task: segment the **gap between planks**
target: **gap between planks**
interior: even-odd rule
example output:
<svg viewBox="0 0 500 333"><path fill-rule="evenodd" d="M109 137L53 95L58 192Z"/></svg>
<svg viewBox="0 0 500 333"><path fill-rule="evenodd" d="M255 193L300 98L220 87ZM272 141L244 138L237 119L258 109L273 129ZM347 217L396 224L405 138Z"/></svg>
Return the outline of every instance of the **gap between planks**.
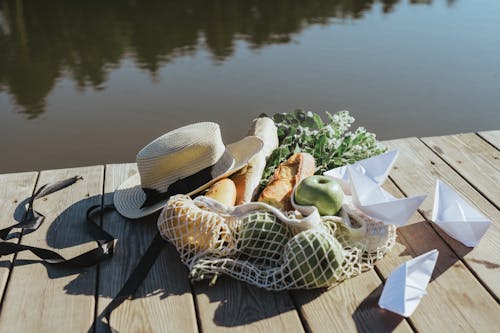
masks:
<svg viewBox="0 0 500 333"><path fill-rule="evenodd" d="M5 283L2 286L1 296L0 303L0 316L2 311L4 302L4 297L10 283L11 274L14 266L14 262L16 261L17 257L17 253L10 255L0 256L0 258L5 259L10 261L8 268L7 275L5 279ZM26 193L31 197L34 193L37 187L38 182L40 174L40 172L36 172L36 175L34 175L34 180L30 183L32 183L31 188L31 193ZM24 234L17 229L18 231L18 236L15 243L18 244L20 243L23 235ZM14 201L14 204L17 204L23 201L20 201L24 199ZM27 212L24 212L22 218L23 220L26 216ZM4 219L10 222L10 218ZM13 221L12 225L13 224L17 221ZM24 174L30 174L29 173L22 173ZM8 225L2 226L7 227ZM4 176L9 176L8 174Z"/></svg>
<svg viewBox="0 0 500 333"><path fill-rule="evenodd" d="M476 134L492 146L498 150L500 150L500 130L495 130L491 131L487 131L477 132Z"/></svg>
<svg viewBox="0 0 500 333"><path fill-rule="evenodd" d="M95 290L94 301L95 299L94 314L94 318L91 330L95 333L96 331L96 322L98 317L99 301L99 287L100 267L101 263L99 262L96 266ZM101 194L102 192L101 198L99 220L99 225L102 229L103 225L103 217L104 215L102 211L104 203L104 199L106 180L106 165L102 165L103 167L103 173L102 178L103 180ZM112 261L112 257L108 259Z"/></svg>
<svg viewBox="0 0 500 333"><path fill-rule="evenodd" d="M449 135L451 136L439 137L429 137L419 138L420 141L432 151L446 164L479 193L496 208L500 209L498 202L495 202L495 197L497 201L500 193L494 193L490 191L499 191L497 187L491 188L479 179L485 174L493 173L492 177L499 172L494 166L487 164L487 160L485 156L480 156L476 159L481 165L482 167L487 168L489 172L485 172L481 173L481 170L473 170L478 174L478 178L473 178L466 170L470 163L463 165L461 160L455 161L457 152L452 150L448 151L448 148L443 147L444 142L439 146L435 145L441 140L445 140L451 138L455 138L460 141L459 135ZM498 150L489 142L477 134L467 133L472 141L476 140L475 144L480 145L484 144L484 147L477 147L478 149L483 148L487 150L491 150L491 154L498 154ZM489 153L488 151L484 152L478 152L478 154ZM492 158L498 158L496 155ZM470 167L474 168L474 164ZM488 180L490 183L492 180ZM495 182L493 179L493 185Z"/></svg>

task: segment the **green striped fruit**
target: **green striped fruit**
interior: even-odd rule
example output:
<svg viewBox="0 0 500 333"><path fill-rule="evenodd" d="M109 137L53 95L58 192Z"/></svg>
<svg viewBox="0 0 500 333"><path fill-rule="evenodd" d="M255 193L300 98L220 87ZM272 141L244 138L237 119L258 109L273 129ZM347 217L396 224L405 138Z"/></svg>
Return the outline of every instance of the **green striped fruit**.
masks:
<svg viewBox="0 0 500 333"><path fill-rule="evenodd" d="M294 236L287 244L285 250L285 262L295 286L302 288L313 288L322 287L330 285L336 281L342 268L341 266L344 260L344 255L342 245L331 235L315 230L306 230Z"/></svg>
<svg viewBox="0 0 500 333"><path fill-rule="evenodd" d="M291 234L287 227L271 213L264 211L257 211L249 214L242 219L240 226L238 240L238 249L246 255L262 263L275 263L281 260L285 245L291 237Z"/></svg>

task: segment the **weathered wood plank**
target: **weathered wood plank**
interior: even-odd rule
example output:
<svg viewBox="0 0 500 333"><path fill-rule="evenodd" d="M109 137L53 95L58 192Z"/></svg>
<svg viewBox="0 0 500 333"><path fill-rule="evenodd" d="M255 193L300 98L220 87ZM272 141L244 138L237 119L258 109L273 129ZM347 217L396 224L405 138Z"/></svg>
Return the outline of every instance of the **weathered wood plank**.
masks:
<svg viewBox="0 0 500 333"><path fill-rule="evenodd" d="M497 130L493 131L488 131L478 132L478 136L479 134L483 139L487 141L498 149L500 150L500 130Z"/></svg>
<svg viewBox="0 0 500 333"><path fill-rule="evenodd" d="M95 291L96 268L92 267L84 270L50 266L32 261L38 259L30 253L20 253L15 260L0 317L0 332L80 332L91 327L94 317L95 303L94 299ZM100 204L103 184L103 166L81 168L45 171L41 172L37 187L76 175L83 176L84 180L78 182L70 187L48 196L35 202L35 209L47 217L44 223L36 232L22 235L21 244L47 248L56 250L67 259L96 247L95 243L87 232L85 212L90 205Z"/></svg>
<svg viewBox="0 0 500 333"><path fill-rule="evenodd" d="M421 140L430 148L443 159L479 191L498 207L500 207L500 151L496 149L476 135L471 133L454 135L422 138Z"/></svg>
<svg viewBox="0 0 500 333"><path fill-rule="evenodd" d="M110 319L110 326L120 332L198 332L194 303L190 285L187 278L187 271L180 261L175 249L168 244L159 256L145 279L132 299L126 301L113 312ZM148 217L136 221L123 218L116 212L105 214L102 227L118 239L113 258L108 261L101 263L99 268L98 301L98 316L102 312L123 285L149 245L157 231L156 222L158 214L154 214ZM121 164L106 166L105 189L104 203L111 203L114 190L128 177L137 172L135 164ZM97 325L96 332L104 331L105 326Z"/></svg>
<svg viewBox="0 0 500 333"><path fill-rule="evenodd" d="M464 331L487 331L500 325L498 298L500 287L498 283L500 239L500 212L491 202L498 204L498 161L498 153L491 145L499 148L500 131L478 133L486 142L472 134L422 139L434 152L416 138L388 141L389 146L399 149L401 154L390 176L406 195L429 194L420 211L428 220L431 216L435 179L442 178L495 222L477 248L470 249L451 239L436 226L423 220L423 216L415 214L410 225L399 229L398 242L392 252L379 262L375 271L367 272L328 291L296 291L289 293L271 293L228 278L220 278L215 287L208 287L205 282L193 286L195 303L187 277L187 272L172 246L164 250L133 300L128 300L113 313L110 326L120 331L197 331L196 308L201 331L304 331L299 316L306 325L306 331L411 331L409 323L419 331L451 330ZM114 258L101 264L98 279L94 268L83 270L57 269L32 262L35 257L28 254L18 255L4 294L4 302L0 316L0 331L84 331L91 328L94 312L94 295L98 294L97 315L101 312L119 290L145 250L156 231L156 214L139 222L125 220L116 213L105 214L103 227L119 239ZM43 171L38 185L83 173L85 180L35 203L35 208L48 216L45 224L37 232L23 236L22 243L56 249L64 256L70 257L95 246L84 230L86 207L100 202L103 178L102 166L78 169ZM435 248L441 253L426 297L408 321L377 307L383 280L400 263ZM16 223L11 217L21 201L33 193L37 172L11 175L0 175L0 213L8 218L1 221L0 227ZM106 175L106 203L112 202L112 191L128 176L137 171L134 164L109 166ZM5 256L0 267L0 292L5 288L12 256ZM397 196L402 194L389 180L384 187ZM9 189L16 188L19 197L13 198ZM473 164L463 163L474 156ZM477 177L478 169L485 173ZM76 203L88 194L88 199Z"/></svg>
<svg viewBox="0 0 500 333"><path fill-rule="evenodd" d="M492 292L497 298L500 293L500 285L498 281L498 274L500 267L500 258L498 254L500 250L500 212L458 174L420 141L416 137L385 142L390 148L398 149L400 154L390 175L402 191L408 196L427 193L428 197L421 206L421 213L429 220L431 219L435 184L437 178L442 179L457 191L493 221L489 229L478 246L474 248L467 247L447 235L438 227L433 226L452 248L459 257L464 259L466 263Z"/></svg>
<svg viewBox="0 0 500 333"><path fill-rule="evenodd" d="M35 187L38 174L37 172L29 172L25 173L20 173L0 175L0 229L13 225L21 221L24 216L25 209L21 204L25 199L31 196ZM14 255L10 255L6 256L0 256L1 263L0 266L0 299L3 297L8 278L11 270L11 266ZM8 240L17 243L19 238ZM15 231L10 233L14 236Z"/></svg>
<svg viewBox="0 0 500 333"><path fill-rule="evenodd" d="M500 309L497 303L430 225L418 212L413 216L408 225L398 229L398 240L392 251L382 260L377 265L377 269L382 275L386 279L397 266L410 259L434 249L439 250L439 257L430 283L427 289L428 294L424 297L416 310L410 318L413 327L422 332L459 331L487 331L500 325L500 318L498 314ZM396 197L402 197L401 193L389 179L384 185L385 189Z"/></svg>
<svg viewBox="0 0 500 333"><path fill-rule="evenodd" d="M270 292L228 277L219 277L216 284L210 288L207 281L202 281L193 285L197 301L201 332L304 332L301 321L290 297L287 292Z"/></svg>
<svg viewBox="0 0 500 333"><path fill-rule="evenodd" d="M308 331L315 332L413 332L404 318L379 308L378 302L382 289L382 281L372 269L335 287L325 291L319 290L299 290L291 292L305 321L305 325Z"/></svg>

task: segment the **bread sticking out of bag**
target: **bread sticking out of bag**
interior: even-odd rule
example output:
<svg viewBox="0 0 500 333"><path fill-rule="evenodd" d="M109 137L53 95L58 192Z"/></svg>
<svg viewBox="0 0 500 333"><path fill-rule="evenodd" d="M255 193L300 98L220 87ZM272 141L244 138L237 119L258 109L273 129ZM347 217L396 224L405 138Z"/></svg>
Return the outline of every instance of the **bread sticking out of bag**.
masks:
<svg viewBox="0 0 500 333"><path fill-rule="evenodd" d="M253 201L260 188L260 183L266 164L266 160L277 147L279 143L278 138L276 125L272 119L268 117L261 117L254 120L251 128L248 134L259 137L264 143L262 150L251 159L245 168L230 177L234 181L237 190L236 205L247 203Z"/></svg>
<svg viewBox="0 0 500 333"><path fill-rule="evenodd" d="M291 199L292 192L296 184L298 184L301 180L314 174L315 170L315 162L314 157L307 153L295 153L286 161L280 164L276 170L267 186L264 189L259 197L258 201L267 203L284 211L292 210Z"/></svg>
<svg viewBox="0 0 500 333"><path fill-rule="evenodd" d="M225 178L218 181L211 186L208 190L205 196L213 199L227 206L234 206L236 199L236 188L234 183L230 178Z"/></svg>

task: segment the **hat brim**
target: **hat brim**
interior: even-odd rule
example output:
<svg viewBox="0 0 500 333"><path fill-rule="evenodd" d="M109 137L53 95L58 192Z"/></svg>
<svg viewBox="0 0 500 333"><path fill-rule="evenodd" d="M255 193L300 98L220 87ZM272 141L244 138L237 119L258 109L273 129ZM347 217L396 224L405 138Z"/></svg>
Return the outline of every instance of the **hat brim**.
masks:
<svg viewBox="0 0 500 333"><path fill-rule="evenodd" d="M166 199L148 207L141 208L146 199L146 195L141 186L140 174L136 173L124 181L114 192L113 200L115 207L120 214L125 217L131 219L137 219L151 214L163 208L169 199ZM219 180L227 177L245 167L250 159L262 149L263 145L263 141L259 138L255 136L248 136L240 140L228 145L227 148L233 157L234 161L231 167L226 171L210 180L187 195L194 195L206 189Z"/></svg>

